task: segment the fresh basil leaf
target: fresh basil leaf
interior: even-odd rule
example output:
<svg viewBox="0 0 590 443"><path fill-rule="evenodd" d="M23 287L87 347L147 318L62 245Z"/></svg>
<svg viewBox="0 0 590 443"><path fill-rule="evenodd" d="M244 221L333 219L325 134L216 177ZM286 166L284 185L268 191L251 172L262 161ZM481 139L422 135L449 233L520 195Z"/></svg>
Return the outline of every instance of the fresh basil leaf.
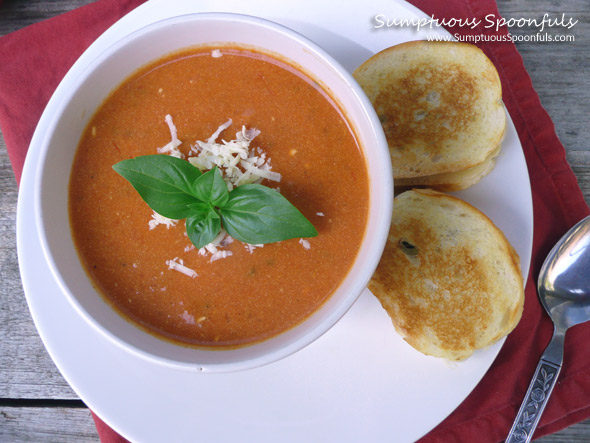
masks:
<svg viewBox="0 0 590 443"><path fill-rule="evenodd" d="M186 219L186 231L189 238L198 249L212 242L217 236L221 230L221 219L215 210L211 207L209 207L209 211L197 213L190 216Z"/></svg>
<svg viewBox="0 0 590 443"><path fill-rule="evenodd" d="M187 206L191 211L191 215L203 214L204 217L212 208L211 204L199 201L198 202L192 203L187 205Z"/></svg>
<svg viewBox="0 0 590 443"><path fill-rule="evenodd" d="M148 155L122 161L112 166L114 170L131 183L149 207L159 214L172 219L182 219L191 215L191 210L186 206L198 201L193 195L193 184L201 175L200 171L188 162L178 158L166 155Z"/></svg>
<svg viewBox="0 0 590 443"><path fill-rule="evenodd" d="M275 242L292 238L317 236L317 231L309 221L283 196L273 189L257 184L247 184L235 188L230 192L228 201L224 207L219 210L224 227L230 236L245 243L256 244L262 244Z"/></svg>
<svg viewBox="0 0 590 443"><path fill-rule="evenodd" d="M204 202L210 203L212 205L222 207L227 203L229 196L227 185L223 179L221 174L217 167L213 168L196 179L193 185L193 195Z"/></svg>
<svg viewBox="0 0 590 443"><path fill-rule="evenodd" d="M113 166L114 170L130 182L147 204L155 211L163 216L174 219L185 219L186 230L190 240L196 247L201 248L214 240L221 230L222 223L229 234L236 239L249 244L269 243L299 237L312 237L318 234L313 226L288 200L275 190L256 184L249 184L237 187L230 194L220 172L217 168L203 174L187 161L166 155L149 155L122 161Z"/></svg>

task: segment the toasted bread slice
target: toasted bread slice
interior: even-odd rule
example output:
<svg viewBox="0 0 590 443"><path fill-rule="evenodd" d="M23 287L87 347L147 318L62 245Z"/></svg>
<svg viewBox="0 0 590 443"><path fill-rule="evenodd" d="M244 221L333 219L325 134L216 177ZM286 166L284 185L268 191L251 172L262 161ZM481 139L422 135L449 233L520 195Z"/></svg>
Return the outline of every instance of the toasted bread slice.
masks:
<svg viewBox="0 0 590 443"><path fill-rule="evenodd" d="M500 145L484 162L469 168L460 171L447 173L436 174L429 176L406 178L397 178L395 182L396 191L419 187L426 187L440 191L449 192L463 190L477 183L493 169L495 165L495 160L500 151Z"/></svg>
<svg viewBox="0 0 590 443"><path fill-rule="evenodd" d="M395 198L392 224L384 254L369 286L390 316L396 329L409 344L424 354L454 360L465 359L478 349L488 346L511 332L521 318L524 300L523 280L518 256L501 231L479 210L458 198L431 190L410 190Z"/></svg>
<svg viewBox="0 0 590 443"><path fill-rule="evenodd" d="M389 146L395 179L416 179L411 183L422 184L418 178L457 172L483 164L501 144L506 124L505 110L501 98L501 83L495 67L483 52L475 46L467 43L414 41L394 46L375 54L354 71L354 76L370 99L381 121Z"/></svg>

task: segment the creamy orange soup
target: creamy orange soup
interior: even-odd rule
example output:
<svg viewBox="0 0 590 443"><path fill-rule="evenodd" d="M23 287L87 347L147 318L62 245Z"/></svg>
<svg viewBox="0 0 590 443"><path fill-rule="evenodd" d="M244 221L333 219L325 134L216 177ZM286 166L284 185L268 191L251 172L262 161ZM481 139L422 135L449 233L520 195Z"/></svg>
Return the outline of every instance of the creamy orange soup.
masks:
<svg viewBox="0 0 590 443"><path fill-rule="evenodd" d="M71 174L69 203L72 232L82 261L96 287L123 315L157 335L197 346L241 346L269 338L297 325L317 309L332 294L349 271L363 238L368 212L368 178L364 157L343 113L316 83L288 64L265 55L243 50L225 48L221 57L212 57L211 49L194 50L169 56L142 69L119 86L105 101L91 120L79 144ZM149 230L152 211L130 185L111 168L114 164L125 159L154 153L170 141L170 133L163 117L171 114L183 144L178 148L186 153L196 140L207 140L220 124L232 117L233 123L220 137L231 141L243 125L262 131L252 144L263 149L271 159L272 170L282 174L280 183L263 182L266 186L275 187L311 221L319 232L317 237L307 239L308 245L296 239L265 245L250 251L238 240L225 247L233 255L213 262L191 247L181 220L176 227L157 226ZM175 258L183 260L184 265L199 274L193 278L168 267L167 261Z"/></svg>

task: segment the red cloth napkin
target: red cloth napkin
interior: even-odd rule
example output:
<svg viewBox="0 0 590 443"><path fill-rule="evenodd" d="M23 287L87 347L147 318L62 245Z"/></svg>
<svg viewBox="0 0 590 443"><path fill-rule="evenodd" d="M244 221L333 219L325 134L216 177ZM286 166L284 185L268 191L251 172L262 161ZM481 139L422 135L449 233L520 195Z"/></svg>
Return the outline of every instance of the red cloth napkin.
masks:
<svg viewBox="0 0 590 443"><path fill-rule="evenodd" d="M505 438L522 400L539 358L551 336L552 326L537 298L535 283L542 262L552 246L567 229L590 212L583 198L575 177L566 161L564 149L557 137L552 122L541 104L514 44L510 42L480 42L480 46L498 69L503 85L503 98L518 132L527 162L533 193L534 215L534 239L531 272L527 281L525 309L520 325L510 334L496 360L484 378L462 404L444 421L420 441L424 443L457 441L498 442ZM115 21L142 2L142 0L101 0L95 3L0 38L0 59L11 63L0 63L0 124L17 180L19 180L27 148L38 120L48 100L62 77L87 46ZM565 350L565 365L534 437L554 432L590 416L590 353L586 352L590 324L575 326L567 335ZM483 19L489 14L499 15L494 0L411 0L417 7L439 19ZM461 35L507 35L507 30L484 29L483 25L473 29L458 26L448 30ZM105 443L126 441L93 414L100 438Z"/></svg>

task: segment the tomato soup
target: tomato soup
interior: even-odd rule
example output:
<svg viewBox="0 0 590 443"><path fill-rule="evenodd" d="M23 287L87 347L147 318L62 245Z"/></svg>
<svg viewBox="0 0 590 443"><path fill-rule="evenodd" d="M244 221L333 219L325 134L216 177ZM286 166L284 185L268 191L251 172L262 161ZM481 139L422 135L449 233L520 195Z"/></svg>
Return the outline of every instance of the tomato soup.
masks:
<svg viewBox="0 0 590 443"><path fill-rule="evenodd" d="M294 327L320 307L330 296L349 272L364 235L368 215L369 186L365 159L344 114L319 85L289 64L264 54L238 48L201 48L174 54L143 68L128 79L107 98L90 121L79 143L70 179L69 209L73 237L83 264L97 289L124 316L158 336L196 346L237 347L261 341ZM280 183L262 182L277 189L313 223L319 235L308 239L292 239L253 248L236 240L223 247L232 254L215 261L191 247L182 219L174 226L159 225L150 229L153 212L129 183L113 170L112 166L121 160L157 153L157 149L170 143L171 132L164 119L167 114L172 117L181 145L177 148L186 155L197 140L206 140L230 117L234 123L220 134L220 139L231 140L243 126L261 131L251 144L263 150L271 161L272 171L282 174ZM171 259L196 273L188 276L169 266Z"/></svg>

